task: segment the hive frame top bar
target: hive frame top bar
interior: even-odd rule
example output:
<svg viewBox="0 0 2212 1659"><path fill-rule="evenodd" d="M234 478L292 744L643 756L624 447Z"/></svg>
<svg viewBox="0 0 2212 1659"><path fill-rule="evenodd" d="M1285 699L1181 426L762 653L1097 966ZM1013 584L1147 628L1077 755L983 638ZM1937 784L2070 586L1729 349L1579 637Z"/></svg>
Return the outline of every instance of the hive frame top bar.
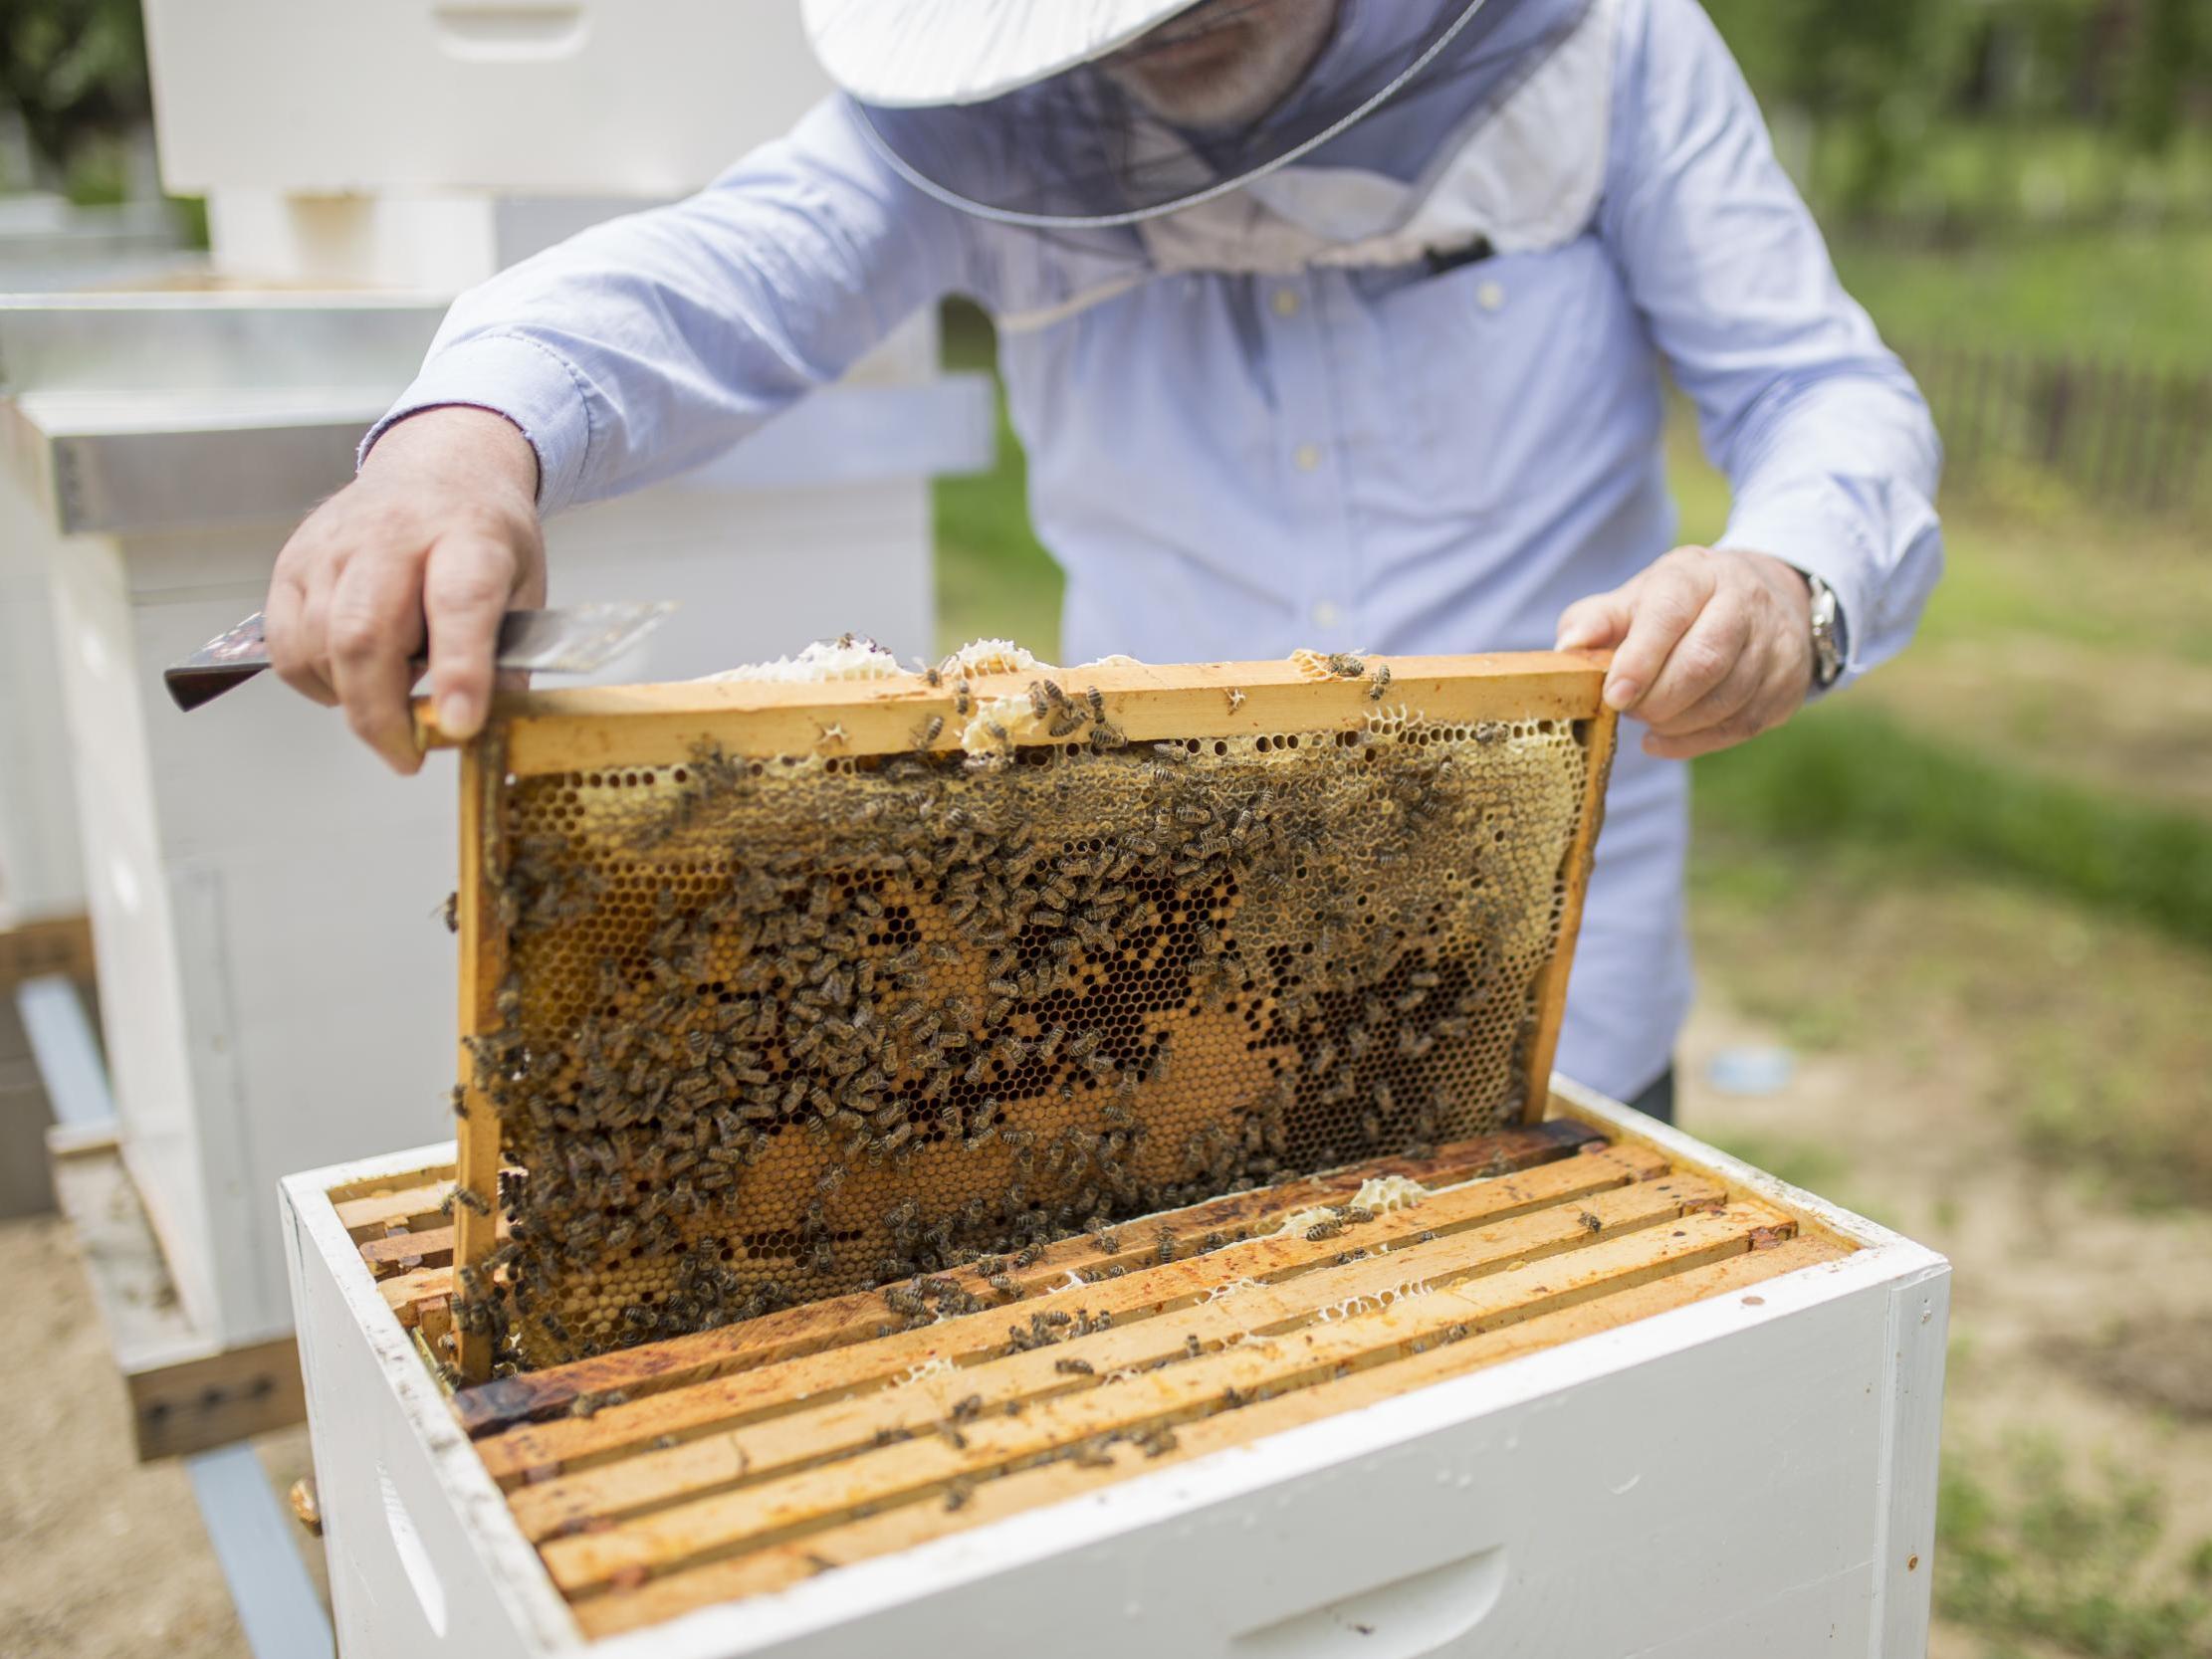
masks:
<svg viewBox="0 0 2212 1659"><path fill-rule="evenodd" d="M490 726L505 734L507 775L525 777L607 764L681 764L703 741L748 756L883 754L915 748L917 727L935 714L947 721L928 746L943 751L960 747L953 676L936 688L915 674L860 680L812 682L716 681L512 693L496 698ZM1609 652L1536 652L1448 656L1366 656L1364 662L1388 664L1392 676L1381 704L1368 700L1372 682L1357 678L1320 678L1296 660L1153 666L1126 661L968 676L977 703L1023 694L1029 685L1050 677L1071 697L1096 688L1131 740L1187 735L1224 736L1312 728L1316 717L1339 716L1347 726L1382 708L1405 707L1433 720L1593 719L1605 714L1600 690ZM462 741L441 728L429 698L414 704L416 738L424 748L456 746Z"/></svg>

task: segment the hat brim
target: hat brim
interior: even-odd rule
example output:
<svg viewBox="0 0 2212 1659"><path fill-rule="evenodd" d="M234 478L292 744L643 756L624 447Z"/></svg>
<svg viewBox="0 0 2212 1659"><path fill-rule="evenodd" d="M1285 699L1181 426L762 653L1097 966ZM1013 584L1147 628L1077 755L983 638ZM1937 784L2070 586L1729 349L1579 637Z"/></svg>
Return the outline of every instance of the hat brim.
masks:
<svg viewBox="0 0 2212 1659"><path fill-rule="evenodd" d="M1002 96L1108 54L1195 5L1200 0L801 0L802 20L816 55L833 82L859 101L888 107L914 107L978 103Z"/></svg>

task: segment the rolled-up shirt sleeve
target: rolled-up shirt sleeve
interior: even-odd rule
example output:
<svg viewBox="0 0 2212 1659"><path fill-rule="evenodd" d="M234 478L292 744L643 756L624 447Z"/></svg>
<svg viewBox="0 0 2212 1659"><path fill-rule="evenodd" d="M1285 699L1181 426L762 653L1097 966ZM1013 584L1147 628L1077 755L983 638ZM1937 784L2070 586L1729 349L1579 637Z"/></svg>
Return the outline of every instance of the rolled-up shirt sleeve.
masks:
<svg viewBox="0 0 2212 1659"><path fill-rule="evenodd" d="M1692 0L1625 0L1607 185L1599 222L1656 343L1696 408L1705 449L1733 486L1733 510L1719 545L1767 552L1823 579L1836 593L1846 626L1848 678L1895 654L1909 639L1943 566L1940 527L1933 504L1942 450L1924 401L1909 374L1840 284L1817 226L1773 154L1756 103L1716 30Z"/></svg>
<svg viewBox="0 0 2212 1659"><path fill-rule="evenodd" d="M414 382L362 441L362 457L392 423L429 407L460 404L489 409L513 421L538 452L542 511L609 497L686 471L721 453L805 392L833 380L918 309L961 285L963 253L955 213L900 180L868 147L843 100L828 99L788 135L752 152L697 196L608 222L506 270L459 298L447 315Z"/></svg>

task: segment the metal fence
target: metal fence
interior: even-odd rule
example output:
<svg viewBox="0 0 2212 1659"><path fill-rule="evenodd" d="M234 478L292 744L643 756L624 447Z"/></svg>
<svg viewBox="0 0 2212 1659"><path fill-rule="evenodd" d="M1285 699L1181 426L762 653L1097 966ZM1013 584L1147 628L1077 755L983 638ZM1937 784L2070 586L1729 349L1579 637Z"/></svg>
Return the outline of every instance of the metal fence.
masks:
<svg viewBox="0 0 2212 1659"><path fill-rule="evenodd" d="M1993 466L2026 467L2056 476L2093 501L2155 513L2212 512L2212 371L2184 371L2086 355L2030 353L1972 345L1925 342L1900 348L1928 398L1944 440L1949 475L1966 479Z"/></svg>

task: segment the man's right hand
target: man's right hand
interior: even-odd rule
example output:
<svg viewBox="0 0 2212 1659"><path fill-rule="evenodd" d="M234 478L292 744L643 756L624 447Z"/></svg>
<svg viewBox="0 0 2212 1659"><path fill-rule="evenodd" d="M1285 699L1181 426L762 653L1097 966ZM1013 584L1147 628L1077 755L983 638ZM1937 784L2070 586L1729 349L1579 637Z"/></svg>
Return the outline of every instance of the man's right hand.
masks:
<svg viewBox="0 0 2212 1659"><path fill-rule="evenodd" d="M272 665L287 685L322 704L342 706L351 729L399 773L420 768L407 703L415 676L409 660L427 651L430 689L443 730L465 736L480 728L491 699L497 629L506 609L544 604L545 545L535 505L539 463L530 442L504 417L472 406L442 406L412 415L386 430L366 457L356 480L317 509L297 529L278 556L265 609L265 629Z"/></svg>

